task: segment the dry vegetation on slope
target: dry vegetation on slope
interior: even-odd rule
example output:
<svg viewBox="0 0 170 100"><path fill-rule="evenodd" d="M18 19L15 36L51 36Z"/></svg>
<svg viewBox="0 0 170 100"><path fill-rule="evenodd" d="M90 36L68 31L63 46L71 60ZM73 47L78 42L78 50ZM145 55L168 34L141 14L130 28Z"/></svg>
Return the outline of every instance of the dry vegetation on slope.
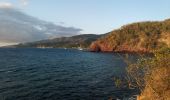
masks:
<svg viewBox="0 0 170 100"><path fill-rule="evenodd" d="M137 63L133 64L129 64L128 69L127 67L128 75L128 80L131 87L136 87L140 89L141 93L139 97L138 96L138 100L170 100L170 49L165 48L167 49L163 49L160 51L156 52L153 58L143 58L139 60L138 61Z"/></svg>
<svg viewBox="0 0 170 100"><path fill-rule="evenodd" d="M170 19L168 20L157 22L145 22L135 23L123 26L119 29L111 32L107 35L106 36L99 39L91 44L90 49L92 51L102 51L106 52L110 51L119 52L151 52L156 49L164 47L170 47Z"/></svg>

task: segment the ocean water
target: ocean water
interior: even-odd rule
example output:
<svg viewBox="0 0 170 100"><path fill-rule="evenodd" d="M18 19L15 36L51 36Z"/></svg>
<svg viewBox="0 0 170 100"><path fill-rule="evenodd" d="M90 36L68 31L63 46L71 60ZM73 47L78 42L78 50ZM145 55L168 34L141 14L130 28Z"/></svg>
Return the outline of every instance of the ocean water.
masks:
<svg viewBox="0 0 170 100"><path fill-rule="evenodd" d="M125 76L125 68L126 64L124 63L122 58L123 57L119 56L124 54L110 53L101 53L85 52L73 49L49 49L27 48L19 48L21 49L12 48L10 49L4 48L0 50L0 100L108 100L110 97L115 98L123 99L125 97L129 96L134 92L127 89L120 89L115 87L113 77Z"/></svg>

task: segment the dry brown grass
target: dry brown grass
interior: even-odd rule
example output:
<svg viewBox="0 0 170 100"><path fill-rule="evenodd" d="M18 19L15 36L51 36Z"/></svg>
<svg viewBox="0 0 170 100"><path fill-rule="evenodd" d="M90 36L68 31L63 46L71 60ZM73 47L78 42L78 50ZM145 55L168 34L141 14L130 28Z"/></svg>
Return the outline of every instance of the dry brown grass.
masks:
<svg viewBox="0 0 170 100"><path fill-rule="evenodd" d="M144 89L141 94L140 99L141 100L170 100L170 82L169 84L170 76L170 67L164 68L166 67L163 67L158 69L153 70L151 75L145 79L146 85Z"/></svg>
<svg viewBox="0 0 170 100"><path fill-rule="evenodd" d="M139 97L138 96L138 100L170 100L170 49L165 49L158 52L156 52L154 57L152 58L145 58L140 60L135 64L130 64L127 70L129 75L128 75L129 77L128 78L130 86L134 86L139 88L141 91L141 93Z"/></svg>

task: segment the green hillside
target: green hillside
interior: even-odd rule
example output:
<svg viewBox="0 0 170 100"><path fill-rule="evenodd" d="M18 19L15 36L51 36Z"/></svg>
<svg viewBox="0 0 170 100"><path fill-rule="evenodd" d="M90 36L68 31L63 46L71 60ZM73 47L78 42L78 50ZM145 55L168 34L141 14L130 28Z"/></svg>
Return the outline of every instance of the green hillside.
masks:
<svg viewBox="0 0 170 100"><path fill-rule="evenodd" d="M88 48L90 44L94 41L95 41L103 35L86 34L82 34L84 35L78 35L70 37L64 37L52 39L45 40L33 42L21 44L20 44L15 47L45 47L60 48L78 48L76 47Z"/></svg>

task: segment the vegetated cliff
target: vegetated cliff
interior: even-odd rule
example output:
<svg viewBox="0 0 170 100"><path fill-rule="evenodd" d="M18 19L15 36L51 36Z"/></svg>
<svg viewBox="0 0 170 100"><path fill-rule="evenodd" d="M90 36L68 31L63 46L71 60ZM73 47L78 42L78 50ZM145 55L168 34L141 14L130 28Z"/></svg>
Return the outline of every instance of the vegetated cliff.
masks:
<svg viewBox="0 0 170 100"><path fill-rule="evenodd" d="M163 21L148 22L144 22L134 23L127 25L123 26L119 29L115 30L111 32L107 35L101 38L94 42L90 45L90 50L92 51L99 52L97 51L108 52L152 52L152 51L162 47L170 47L170 19Z"/></svg>
<svg viewBox="0 0 170 100"><path fill-rule="evenodd" d="M137 62L133 63L129 63L127 69L127 81L131 87L136 88L138 88L140 91L140 95L138 96L138 100L170 100L170 62L170 48L163 48L154 52L153 51L153 56L148 58L144 57L143 57L137 60Z"/></svg>
<svg viewBox="0 0 170 100"><path fill-rule="evenodd" d="M95 41L102 36L104 35L87 34L83 34L81 35L77 35L69 37L64 37L51 39L39 41L27 43L23 43L23 44L16 45L16 47L45 47L60 48L75 48L80 47L85 48L89 47L90 44L94 41Z"/></svg>

